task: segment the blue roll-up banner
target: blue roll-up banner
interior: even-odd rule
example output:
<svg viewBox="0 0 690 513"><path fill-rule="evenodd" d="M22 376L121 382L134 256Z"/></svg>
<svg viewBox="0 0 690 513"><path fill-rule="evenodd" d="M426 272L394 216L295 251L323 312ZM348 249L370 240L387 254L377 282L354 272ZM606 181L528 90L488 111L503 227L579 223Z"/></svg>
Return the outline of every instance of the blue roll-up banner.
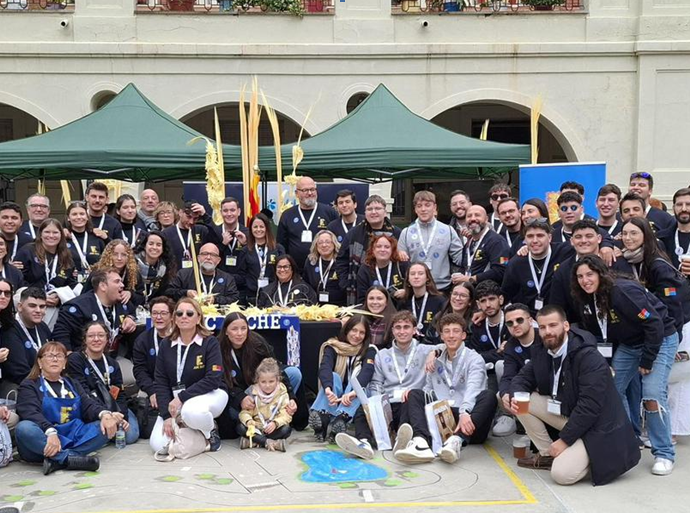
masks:
<svg viewBox="0 0 690 513"><path fill-rule="evenodd" d="M584 204L586 213L596 218L598 214L596 208L596 196L599 189L606 184L606 163L602 162L594 163L570 163L523 165L519 165L520 195L520 201L521 205L530 198L538 198L544 201L549 208L551 222L558 219L556 202L558 197L561 184L567 181L574 181L583 185L585 189L585 199Z"/></svg>

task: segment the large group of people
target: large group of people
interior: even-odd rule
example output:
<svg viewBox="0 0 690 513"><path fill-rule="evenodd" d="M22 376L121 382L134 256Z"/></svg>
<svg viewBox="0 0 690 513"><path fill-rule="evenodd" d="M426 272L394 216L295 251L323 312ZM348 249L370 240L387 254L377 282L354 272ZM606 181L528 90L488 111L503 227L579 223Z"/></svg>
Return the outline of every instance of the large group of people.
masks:
<svg viewBox="0 0 690 513"><path fill-rule="evenodd" d="M342 189L332 205L319 202L317 184L308 176L298 179L296 205L282 213L277 227L268 212L258 213L244 227L240 202L228 196L221 204L222 223L216 226L202 204L186 201L180 208L145 189L139 201L125 193L111 205L106 185L93 181L85 191L85 200L70 203L63 221L51 217L48 197L36 193L26 200L26 213L14 202L0 203L0 395L18 390L16 413L0 406L0 421L12 427L21 459L42 464L45 475L59 469L97 469L100 461L90 453L113 441L120 447L146 437L157 454L166 453L181 424L204 435L206 450L219 451L223 439L240 437L240 447L285 451L291 431L311 426L317 441L331 440L348 453L370 460L378 445L363 398L384 394L392 411L393 456L404 463L457 462L464 446L519 432L529 436L534 452L517 461L520 467L549 470L557 484L574 484L590 474L593 484L605 484L637 465L644 447L652 449L654 475L670 475L674 466L676 437L690 435L690 383L684 379L690 339L690 188L679 189L673 196L672 215L653 205L653 176L634 172L626 195L613 183L596 190L597 213L583 211L584 187L576 182L563 182L557 202L559 219L551 224L547 207L538 197L519 203L510 186L502 182L490 188L490 213L459 189L450 196L450 223L440 222L435 194L427 189L414 194L415 222L402 229L391 224L383 197L369 195L359 216L354 192ZM321 304L357 306L356 313L344 319L339 335L320 344L317 397L308 405L301 370L277 361L272 345L251 329L243 313L230 313L217 334L207 328L201 303L281 308ZM446 400L455 425L437 448L427 405ZM150 317L150 327L142 326L142 317Z"/></svg>

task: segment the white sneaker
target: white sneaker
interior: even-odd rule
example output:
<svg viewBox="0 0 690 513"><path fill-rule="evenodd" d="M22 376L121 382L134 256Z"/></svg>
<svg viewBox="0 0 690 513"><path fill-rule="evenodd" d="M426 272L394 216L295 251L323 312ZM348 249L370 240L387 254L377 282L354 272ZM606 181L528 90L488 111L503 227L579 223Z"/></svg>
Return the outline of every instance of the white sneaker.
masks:
<svg viewBox="0 0 690 513"><path fill-rule="evenodd" d="M455 462L459 459L462 448L462 441L460 437L456 435L453 435L444 443L441 451L440 456L441 460L447 463L451 464Z"/></svg>
<svg viewBox="0 0 690 513"><path fill-rule="evenodd" d="M651 474L662 476L669 475L672 473L674 466L674 462L670 460L663 458L655 458L655 462L652 468Z"/></svg>
<svg viewBox="0 0 690 513"><path fill-rule="evenodd" d="M506 415L501 415L497 420L492 430L493 436L498 437L504 437L512 435L516 432L516 422L514 418Z"/></svg>
<svg viewBox="0 0 690 513"><path fill-rule="evenodd" d="M395 458L405 463L411 464L431 462L435 459L434 453L430 448L426 440L420 437L415 437L407 444L406 448L398 450L394 455Z"/></svg>
<svg viewBox="0 0 690 513"><path fill-rule="evenodd" d="M335 435L335 441L339 448L349 454L368 460L374 458L374 451L370 444L367 440L359 440L352 436L342 432Z"/></svg>
<svg viewBox="0 0 690 513"><path fill-rule="evenodd" d="M396 439L393 448L393 454L402 449L405 448L413 437L413 430L410 424L404 423L399 426L397 433Z"/></svg>

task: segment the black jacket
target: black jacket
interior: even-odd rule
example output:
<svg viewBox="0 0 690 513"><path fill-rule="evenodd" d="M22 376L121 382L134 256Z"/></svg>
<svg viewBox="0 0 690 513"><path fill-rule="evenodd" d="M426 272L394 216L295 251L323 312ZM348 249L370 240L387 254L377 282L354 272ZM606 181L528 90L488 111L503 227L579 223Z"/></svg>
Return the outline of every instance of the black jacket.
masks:
<svg viewBox="0 0 690 513"><path fill-rule="evenodd" d="M278 291L278 286L282 287L283 298L287 301L285 306L290 307L300 305L314 305L318 303L318 299L313 289L305 282L295 275L293 277L292 286L289 291L287 290L288 284L280 284L279 280L274 281L267 286L261 289L257 304L258 308L265 308L273 306L281 306Z"/></svg>
<svg viewBox="0 0 690 513"><path fill-rule="evenodd" d="M150 328L139 335L134 342L132 363L133 361L133 370L137 386L149 396L154 395L155 393L154 383L157 354L154 339L155 328ZM159 338L159 344L163 340Z"/></svg>
<svg viewBox="0 0 690 513"><path fill-rule="evenodd" d="M100 227L101 221L104 223L102 228L106 233L108 237L108 241L119 239L123 239L122 227L119 221L113 217L108 214L104 214L105 218L103 221L102 216L96 217L90 216L91 221L95 229Z"/></svg>
<svg viewBox="0 0 690 513"><path fill-rule="evenodd" d="M110 375L109 385L101 381L97 374L91 366L86 355L83 351L71 353L68 358L66 371L69 376L83 387L86 393L91 395L104 409L122 413L127 417L127 397L124 392L122 371L115 357L107 358ZM104 358L93 362L104 377L106 377ZM119 391L116 399L111 396L109 387L114 387Z"/></svg>
<svg viewBox="0 0 690 513"><path fill-rule="evenodd" d="M363 215L357 213L355 222L351 224L349 223L344 223L348 231L346 232L343 227L342 222L342 218L339 216L328 224L327 229L335 234L336 238L341 245L343 241L348 232L357 225L361 223L365 219Z"/></svg>
<svg viewBox="0 0 690 513"><path fill-rule="evenodd" d="M217 305L227 305L239 301L239 295L235 281L232 275L223 271L217 269L213 277L214 282L210 293L214 294L213 303ZM196 291L196 283L194 277L194 269L181 269L172 281L165 294L176 301L186 296L189 290ZM202 274L202 279L204 279L207 287L210 285L210 277Z"/></svg>
<svg viewBox="0 0 690 513"><path fill-rule="evenodd" d="M476 278L477 283L486 280L492 280L501 285L505 271L505 266L509 249L506 239L498 234L490 228L477 247L473 247L473 240L469 239L463 253L461 272L468 273ZM474 257L470 266L469 257L473 253Z"/></svg>
<svg viewBox="0 0 690 513"><path fill-rule="evenodd" d="M362 388L367 387L374 373L375 366L374 365L376 355L378 351L376 346L370 346L361 358L353 357L352 368L354 371L359 366L359 371L356 375L358 381ZM333 375L337 358L337 353L333 347L327 346L324 350L320 364L318 374L321 385L324 389L328 387L333 391ZM349 381L349 375L341 376L343 389L347 388Z"/></svg>
<svg viewBox="0 0 690 513"><path fill-rule="evenodd" d="M240 274L237 275L238 281L243 284L246 291L246 299L248 303L254 305L258 299L258 282L261 270L261 265L257 251L245 246L240 253ZM278 244L275 249L269 251L266 262L265 277L270 282L275 281L275 265L278 257L285 254L284 247Z"/></svg>
<svg viewBox="0 0 690 513"><path fill-rule="evenodd" d="M0 347L9 349L8 359L2 365L2 378L17 384L21 383L28 375L35 361L37 352L34 348L30 341L28 341L25 333L17 321L14 321L11 325L3 326L0 330ZM36 329L32 328L27 328L33 342L40 346L51 340L51 332L48 326L43 322L37 327L40 343L36 339Z"/></svg>
<svg viewBox="0 0 690 513"><path fill-rule="evenodd" d="M221 261L218 267L222 270L235 276L238 288L245 283L237 281L237 277L241 272L239 265L239 257L244 246L234 239L234 235L229 245L223 244L223 226L214 224L212 218L209 214L205 214L200 220L208 230L208 241L216 244L221 253ZM238 230L247 235L248 229L238 223Z"/></svg>
<svg viewBox="0 0 690 513"><path fill-rule="evenodd" d="M300 272L311 247L311 242L302 242L302 232L306 230L305 226L299 214L300 205L295 205L287 210L282 214L278 225L277 240L295 260L300 268ZM316 211L312 220L308 228L314 238L319 231L327 229L328 224L332 221L337 218L337 212L329 205L321 203L317 203L315 207ZM313 211L313 210L301 211L307 223Z"/></svg>
<svg viewBox="0 0 690 513"><path fill-rule="evenodd" d="M82 338L84 326L89 322L96 320L104 323L94 292L84 293L62 305L58 313L58 317L53 330L53 339L62 343L68 350L77 351L82 348ZM119 329L126 317L135 318L135 311L128 305L123 305L119 301L114 305L115 311L115 323L112 329ZM112 315L107 318L112 323Z"/></svg>
<svg viewBox="0 0 690 513"><path fill-rule="evenodd" d="M590 460L592 481L594 485L604 485L636 466L640 458L638 442L615 386L610 369L602 355L598 352L595 340L591 333L571 327L568 337L567 353L563 360L557 399L561 401L561 413L569 419L560 433L560 439L570 446L582 438ZM510 388L511 394L518 391L535 392L551 397L554 376L553 369L553 359L543 345L534 345L531 350L531 359L513 379Z"/></svg>
<svg viewBox="0 0 690 513"><path fill-rule="evenodd" d="M183 229L179 229L185 244L183 248L177 229L177 224L164 229L161 233L168 243L176 262L178 271L184 269L183 262L186 248L190 259L192 250L186 247L189 235L189 230ZM196 255L198 256L200 247L208 241L208 228L202 225L197 224L192 227L193 233L192 237Z"/></svg>
<svg viewBox="0 0 690 513"><path fill-rule="evenodd" d="M504 372L499 385L499 394L501 397L507 393L510 393L510 388L513 378L518 375L520 371L530 359L532 350L535 346L542 344L538 331L535 328L535 338L531 346L523 347L517 339L512 336L508 341L503 354L504 358Z"/></svg>
<svg viewBox="0 0 690 513"><path fill-rule="evenodd" d="M508 330L504 323L501 330L501 324L487 329L487 324L486 320L478 324L473 324L471 336L467 344L469 348L474 350L480 354L484 359L486 363L495 363L504 358L504 354L498 352L500 345L510 337Z"/></svg>
<svg viewBox="0 0 690 513"><path fill-rule="evenodd" d="M316 264L312 264L308 257L304 263L302 276L305 282L315 291L320 304L332 304L340 306L344 306L346 302L346 291L340 288L339 281L339 277L335 266L335 262L328 273L325 290L322 284L318 259ZM320 293L328 292L328 301L320 302ZM323 262L322 267L325 272L328 267L328 262Z"/></svg>
<svg viewBox="0 0 690 513"><path fill-rule="evenodd" d="M90 233L85 232L81 233L72 232L72 239L67 241L67 245L72 255L73 261L79 277L78 281L83 281L89 273L88 269L83 266L79 253L76 247L77 243L82 251L85 238L86 238L86 250L84 253L85 258L89 267L97 263L100 259L106 244L104 240Z"/></svg>
<svg viewBox="0 0 690 513"><path fill-rule="evenodd" d="M8 261L0 270L0 276L4 277L8 281L12 284L14 291L16 291L25 285L23 273L18 269L12 265Z"/></svg>
<svg viewBox="0 0 690 513"><path fill-rule="evenodd" d="M434 327L434 319L437 313L442 310L446 302L446 297L440 294L436 295L429 294L426 305L422 313L423 297L417 298L413 297L403 302L399 310L407 310L417 314L417 330L420 335L416 337L423 343L427 343L436 344L441 343L438 339L438 335ZM415 306L414 311L412 305L413 301ZM420 321L422 325L421 330L419 326ZM421 314L422 318L418 318Z"/></svg>
<svg viewBox="0 0 690 513"><path fill-rule="evenodd" d="M39 261L35 248L35 243L29 243L20 249L17 255L16 259L22 263L24 267L22 271L24 278L25 284L30 287L34 286L40 288L46 287L46 276L45 265ZM74 265L64 270L59 264L56 267L56 276L50 280L50 285L56 288L65 287L63 286L73 287L77 284L76 271ZM48 259L51 263L53 258L58 258L55 256Z"/></svg>
<svg viewBox="0 0 690 513"><path fill-rule="evenodd" d="M363 303L367 292L371 286L375 285L386 286L385 280L387 280L389 271L391 274L388 290L392 298L395 291L404 288L406 280L407 271L409 267L409 262L392 262L385 268L379 270L384 283L379 283L375 268L369 266L365 264L360 266L357 276L357 303Z"/></svg>
<svg viewBox="0 0 690 513"><path fill-rule="evenodd" d="M646 217L655 232L662 233L672 229L677 225L674 216L655 207L651 207L649 211L647 212Z"/></svg>
<svg viewBox="0 0 690 513"><path fill-rule="evenodd" d="M126 267L121 277L124 285L125 285L125 291L129 291L131 294L130 302L126 303L133 315L137 307L143 305L145 301L145 289L144 280L139 271L137 271L137 280L134 289L129 288L128 283L129 279ZM86 278L82 292L83 293L93 291L93 286L91 280L91 274Z"/></svg>
<svg viewBox="0 0 690 513"><path fill-rule="evenodd" d="M620 343L636 349L643 348L640 364L640 368L651 369L664 338L673 334L676 330L673 319L669 316L667 307L655 296L636 281L624 279L617 279L611 293L610 306L608 317L607 341L613 344L614 348ZM589 299L588 304L584 305L583 324L592 333L602 335L596 318L593 300Z"/></svg>

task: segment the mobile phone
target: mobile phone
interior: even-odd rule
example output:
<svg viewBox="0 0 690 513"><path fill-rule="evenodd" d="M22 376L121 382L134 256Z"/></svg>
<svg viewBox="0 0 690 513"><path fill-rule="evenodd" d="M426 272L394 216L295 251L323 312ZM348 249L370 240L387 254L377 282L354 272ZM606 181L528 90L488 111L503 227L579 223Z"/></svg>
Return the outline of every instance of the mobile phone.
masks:
<svg viewBox="0 0 690 513"><path fill-rule="evenodd" d="M677 351L678 361L683 362L690 361L690 354L686 351Z"/></svg>

